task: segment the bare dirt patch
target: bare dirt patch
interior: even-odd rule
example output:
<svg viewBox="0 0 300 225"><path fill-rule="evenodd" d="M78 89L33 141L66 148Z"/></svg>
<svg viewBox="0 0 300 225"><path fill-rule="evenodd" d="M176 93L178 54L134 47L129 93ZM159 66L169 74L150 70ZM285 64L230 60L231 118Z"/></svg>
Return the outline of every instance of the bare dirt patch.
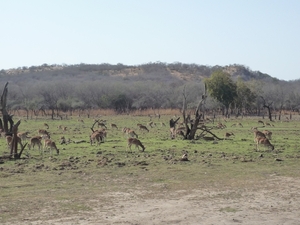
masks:
<svg viewBox="0 0 300 225"><path fill-rule="evenodd" d="M55 219L50 219L48 215L57 211L49 205L42 207L32 216L26 215L21 222L5 223L3 224L30 224L34 225L43 224L124 224L132 225L163 224L207 224L214 225L241 224L250 225L254 224L267 225L300 225L300 180L296 178L272 176L264 181L257 183L253 186L238 188L222 188L212 187L203 189L183 190L179 190L175 192L171 192L167 188L161 187L163 191L159 193L150 193L146 190L135 189L125 192L110 192L85 199L83 208L77 215L71 215L58 213ZM66 200L65 204L73 204ZM6 209L1 207L1 211Z"/></svg>

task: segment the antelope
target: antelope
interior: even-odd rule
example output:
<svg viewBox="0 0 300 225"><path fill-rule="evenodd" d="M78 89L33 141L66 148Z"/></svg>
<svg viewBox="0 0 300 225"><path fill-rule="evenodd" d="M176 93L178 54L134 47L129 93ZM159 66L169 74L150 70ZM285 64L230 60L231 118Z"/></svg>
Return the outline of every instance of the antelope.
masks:
<svg viewBox="0 0 300 225"><path fill-rule="evenodd" d="M45 129L49 129L49 125L46 123L44 123L44 126L47 128Z"/></svg>
<svg viewBox="0 0 300 225"><path fill-rule="evenodd" d="M266 136L266 139L267 137L270 141L272 138L272 132L267 130L265 130L261 132Z"/></svg>
<svg viewBox="0 0 300 225"><path fill-rule="evenodd" d="M76 121L83 123L84 123L84 120L83 119L79 119Z"/></svg>
<svg viewBox="0 0 300 225"><path fill-rule="evenodd" d="M152 121L148 122L148 124L152 129L154 125L155 127L156 125L157 124Z"/></svg>
<svg viewBox="0 0 300 225"><path fill-rule="evenodd" d="M242 123L234 123L236 124L232 124L231 127L233 127L238 126L243 127Z"/></svg>
<svg viewBox="0 0 300 225"><path fill-rule="evenodd" d="M117 125L112 123L110 125L112 129L114 129L112 128L118 129Z"/></svg>
<svg viewBox="0 0 300 225"><path fill-rule="evenodd" d="M41 139L42 141L42 136L35 136L30 138L30 143L28 145L29 150L32 148L34 151L34 147L37 145L39 149L40 152L42 146Z"/></svg>
<svg viewBox="0 0 300 225"><path fill-rule="evenodd" d="M54 148L56 151L58 156L59 154L59 150L56 145L55 142L50 139L45 139L44 142L44 150L46 149L50 149L50 154L52 154L52 149Z"/></svg>
<svg viewBox="0 0 300 225"><path fill-rule="evenodd" d="M7 147L9 147L7 148L11 147L13 138L12 136L6 136ZM16 140L20 145L22 149L23 147L23 145L21 141L21 138L17 136L16 139Z"/></svg>
<svg viewBox="0 0 300 225"><path fill-rule="evenodd" d="M256 140L256 144L257 150L259 150L258 147L258 145L263 145L267 147L271 147L271 150L274 150L274 144L273 146L267 138L259 137L257 137Z"/></svg>
<svg viewBox="0 0 300 225"><path fill-rule="evenodd" d="M123 132L127 134L127 135L131 137L135 137L138 138L138 136L135 131L129 128L125 128L127 127L123 128Z"/></svg>
<svg viewBox="0 0 300 225"><path fill-rule="evenodd" d="M132 138L128 138L128 147L131 151L131 146L134 145L139 149L139 147L141 147L143 152L145 149L144 145L141 143L141 141L136 138L130 137Z"/></svg>
<svg viewBox="0 0 300 225"><path fill-rule="evenodd" d="M98 128L101 127L105 127L103 128L107 129L106 125L102 122L98 122Z"/></svg>
<svg viewBox="0 0 300 225"><path fill-rule="evenodd" d="M38 134L43 135L49 136L47 137L50 138L50 133L48 131L41 129L39 129L38 132Z"/></svg>
<svg viewBox="0 0 300 225"><path fill-rule="evenodd" d="M226 128L226 125L219 122L217 126L217 128L222 129Z"/></svg>
<svg viewBox="0 0 300 225"><path fill-rule="evenodd" d="M146 126L142 125L140 125L139 128L139 130L144 130L148 132L149 132L149 130Z"/></svg>
<svg viewBox="0 0 300 225"><path fill-rule="evenodd" d="M20 132L16 134L18 135L17 136L23 141L24 141L28 138L30 137L26 136L31 132Z"/></svg>
<svg viewBox="0 0 300 225"><path fill-rule="evenodd" d="M226 132L224 136L224 140L232 136L235 136L233 132Z"/></svg>
<svg viewBox="0 0 300 225"><path fill-rule="evenodd" d="M104 136L103 132L96 131L92 133L90 137L90 142L92 146L93 142L97 141L97 145L98 145L102 144L100 143L103 142L104 139L103 134Z"/></svg>
<svg viewBox="0 0 300 225"><path fill-rule="evenodd" d="M253 129L254 135L254 142L256 142L256 139L259 138L266 138L265 134L262 132L257 130L257 128L255 128Z"/></svg>
<svg viewBox="0 0 300 225"><path fill-rule="evenodd" d="M258 120L258 123L261 123L262 125L266 125L265 124L262 120Z"/></svg>

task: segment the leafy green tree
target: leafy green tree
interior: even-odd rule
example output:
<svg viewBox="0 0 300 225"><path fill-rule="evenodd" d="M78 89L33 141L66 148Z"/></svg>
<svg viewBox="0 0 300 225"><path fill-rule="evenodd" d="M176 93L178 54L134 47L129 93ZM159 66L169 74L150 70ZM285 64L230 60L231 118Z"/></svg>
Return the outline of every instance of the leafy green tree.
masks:
<svg viewBox="0 0 300 225"><path fill-rule="evenodd" d="M251 90L247 85L242 79L238 79L237 83L236 81L237 89L237 96L235 100L236 106L239 109L246 110L252 108L252 107L255 102L257 97L255 93L251 91Z"/></svg>
<svg viewBox="0 0 300 225"><path fill-rule="evenodd" d="M230 74L227 73L220 70L213 72L210 78L206 79L205 78L205 83L207 86L208 91L211 97L215 98L217 100L224 105L225 109L225 115L228 116L228 110L230 106L234 101L237 96L237 86L235 82L231 79Z"/></svg>

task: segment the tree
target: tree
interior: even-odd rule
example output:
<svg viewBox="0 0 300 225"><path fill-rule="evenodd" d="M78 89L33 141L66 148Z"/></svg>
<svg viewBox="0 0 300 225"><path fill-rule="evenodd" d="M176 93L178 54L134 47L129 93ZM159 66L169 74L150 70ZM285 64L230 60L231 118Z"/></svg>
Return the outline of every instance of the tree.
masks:
<svg viewBox="0 0 300 225"><path fill-rule="evenodd" d="M225 109L225 114L227 117L229 116L228 111L230 106L234 101L234 100L237 96L237 87L234 81L231 79L230 74L224 72L220 70L218 70L213 73L210 78L206 79L205 78L205 83L207 86L208 91L210 95L224 105Z"/></svg>
<svg viewBox="0 0 300 225"><path fill-rule="evenodd" d="M257 97L256 94L251 91L251 90L242 79L238 79L237 84L236 82L237 88L237 96L235 100L236 107L239 109L242 109L244 112L247 108L251 108L252 105L255 101ZM239 113L240 112L236 113L239 114Z"/></svg>

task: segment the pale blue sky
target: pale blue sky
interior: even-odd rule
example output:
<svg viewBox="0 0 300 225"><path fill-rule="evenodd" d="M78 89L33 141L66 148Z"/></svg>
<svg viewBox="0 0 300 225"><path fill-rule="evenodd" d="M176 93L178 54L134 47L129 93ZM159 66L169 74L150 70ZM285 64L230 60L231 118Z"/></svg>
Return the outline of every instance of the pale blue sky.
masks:
<svg viewBox="0 0 300 225"><path fill-rule="evenodd" d="M0 0L1 13L0 18L0 69L5 69L44 64L77 64L81 63L92 64L108 63L113 64L138 65L146 63L160 61L166 63L179 62L213 66L218 65L223 66L233 64L245 65L254 71L259 71L284 80L300 79L300 0L46 0Z"/></svg>

